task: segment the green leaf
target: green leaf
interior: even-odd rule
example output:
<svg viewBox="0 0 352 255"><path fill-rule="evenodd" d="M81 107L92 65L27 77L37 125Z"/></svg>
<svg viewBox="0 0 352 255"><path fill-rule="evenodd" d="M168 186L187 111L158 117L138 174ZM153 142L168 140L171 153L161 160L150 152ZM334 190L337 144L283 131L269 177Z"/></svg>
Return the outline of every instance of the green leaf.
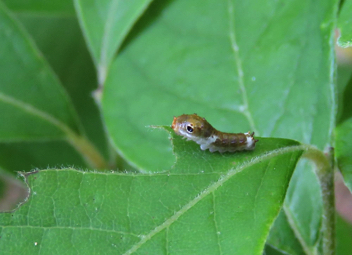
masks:
<svg viewBox="0 0 352 255"><path fill-rule="evenodd" d="M111 67L106 82L102 100L104 118L113 142L120 153L142 171L163 170L174 161L163 133L150 131L146 126L171 124L173 115L177 116L186 113L196 113L205 118L216 128L225 132L238 132L255 131L257 135L292 138L322 149L329 145L335 121L334 55L334 32L336 21L337 1L320 0L318 5L313 1L287 1L283 3L271 1L228 1L215 4L211 1L154 1L133 29ZM292 229L297 229L305 244L314 250L319 248L321 208L320 189L316 178L307 164L302 163L292 186L287 206L292 212ZM307 214L312 221L307 225Z"/></svg>
<svg viewBox="0 0 352 255"><path fill-rule="evenodd" d="M68 167L68 166L80 169L89 167L78 152L73 149L66 141L48 141L46 142L38 142L0 143L0 167L10 172L14 173L17 171L29 171L35 169L55 168Z"/></svg>
<svg viewBox="0 0 352 255"><path fill-rule="evenodd" d="M345 120L351 117L352 117L352 103L350 99L350 98L352 94L352 70L351 66L345 65L340 65L337 69L337 80L336 84L337 94L338 110L336 119L338 124L342 123Z"/></svg>
<svg viewBox="0 0 352 255"><path fill-rule="evenodd" d="M0 77L2 77L0 91L0 111L4 120L0 128L0 141L12 141L56 139L64 138L68 132L79 133L80 131L78 122L71 103L64 90L50 68L36 48L33 43L14 18L10 16L7 10L0 4Z"/></svg>
<svg viewBox="0 0 352 255"><path fill-rule="evenodd" d="M352 118L350 118L335 128L335 134L336 139L335 146L335 154L337 159L337 163L338 167L342 174L346 185L352 193L352 160L351 156L352 146Z"/></svg>
<svg viewBox="0 0 352 255"><path fill-rule="evenodd" d="M341 216L337 215L336 232L337 243L336 252L337 255L342 255L349 254L351 250L352 236L352 227L351 223L342 218Z"/></svg>
<svg viewBox="0 0 352 255"><path fill-rule="evenodd" d="M265 250L263 254L268 255L285 255L288 254L281 251L276 249L276 248L269 245L266 245L265 248Z"/></svg>
<svg viewBox="0 0 352 255"><path fill-rule="evenodd" d="M352 0L344 0L343 3L338 20L338 27L340 31L340 37L339 37L337 42L339 46L344 47L351 47L352 45L352 19L351 15L352 11Z"/></svg>
<svg viewBox="0 0 352 255"><path fill-rule="evenodd" d="M107 164L95 147L86 137L74 110L73 105L59 81L22 27L15 20L6 9L1 7L0 19L3 20L0 27L0 38L2 50L0 54L0 75L4 77L0 91L0 110L7 120L0 128L0 142L18 142L38 140L45 141L63 139L67 139L76 150L80 152L89 165L97 169L107 168Z"/></svg>
<svg viewBox="0 0 352 255"><path fill-rule="evenodd" d="M229 132L241 132L254 131L259 135L292 138L324 148L328 142L334 122L333 68L330 63L333 52L333 26L331 20L336 10L336 3L329 1L321 1L317 12L310 12L313 4L309 1L290 1L283 4L271 1L252 1L246 4L241 1L228 1L212 5L211 2L178 0L169 2L155 1L134 27L124 46L111 67L103 94L102 104L104 117L113 142L122 155L142 170L164 169L174 161L164 135L157 132L151 132L146 126L171 124L173 115L177 116L186 113L196 113L205 118L219 130Z"/></svg>
<svg viewBox="0 0 352 255"><path fill-rule="evenodd" d="M321 229L322 205L321 191L316 174L312 171L312 167L307 160L301 160L298 164L294 173L291 179L290 186L287 193L284 206L286 217L291 228L295 235L295 238L300 241L302 247L306 254L314 254L319 250ZM280 228L282 226L276 226ZM296 247L294 247L296 251Z"/></svg>
<svg viewBox="0 0 352 255"><path fill-rule="evenodd" d="M341 101L339 110L338 115L339 113L338 125L352 117L352 103L350 99L352 95L352 78L351 76L347 83L344 84L344 87L341 86L341 90L339 90L340 98ZM352 71L350 70L349 70L350 72Z"/></svg>
<svg viewBox="0 0 352 255"><path fill-rule="evenodd" d="M283 252L283 254L289 254L293 255L304 254L310 254L304 252L300 243L291 226L288 222L287 216L283 210L281 210L278 216L275 221L267 241L268 246L275 249ZM269 249L271 248L266 248L266 252ZM268 253L271 254L272 252Z"/></svg>
<svg viewBox="0 0 352 255"><path fill-rule="evenodd" d="M3 172L0 167L0 205L3 203L2 199L3 199L5 192L6 183L2 175L2 171Z"/></svg>
<svg viewBox="0 0 352 255"><path fill-rule="evenodd" d="M92 96L92 92L97 88L97 83L94 65L85 44L83 36L80 30L78 22L76 18L66 18L47 16L43 17L34 15L17 15L22 23L35 41L38 47L48 61L48 62L58 76L70 97L79 117L86 135L106 158L108 157L106 132L104 130L99 110Z"/></svg>
<svg viewBox="0 0 352 255"><path fill-rule="evenodd" d="M6 4L7 7L13 11L23 13L35 13L41 15L74 15L75 13L74 7L72 1L73 0L49 0L51 1L43 0L2 0L2 2Z"/></svg>
<svg viewBox="0 0 352 255"><path fill-rule="evenodd" d="M293 140L260 138L257 149L249 152L219 154L200 150L199 146L192 142L187 142L167 128L171 132L178 163L167 172L155 174L129 174L84 172L71 169L51 169L25 174L31 193L27 202L14 212L0 215L0 248L3 253L19 254L24 252L29 254L46 253L86 253L147 254L219 254L262 254L267 234L282 205L288 184L296 163L305 148Z"/></svg>
<svg viewBox="0 0 352 255"><path fill-rule="evenodd" d="M274 249L270 245L266 247L266 255L283 254L318 254L320 253L309 252L309 249L307 252L303 252L299 245L297 240L292 232L289 227L287 228L274 228L280 232L274 235L275 240L271 240L271 236L269 236L270 244L275 244ZM347 221L337 214L336 229L336 255L345 255L350 253L352 238L352 225ZM285 222L281 220L286 215L281 212L275 222L275 224L279 221L281 221L280 227L284 226ZM290 244L289 246L285 246L285 244ZM290 249L295 246L295 249ZM281 253L277 251L283 251Z"/></svg>
<svg viewBox="0 0 352 255"><path fill-rule="evenodd" d="M97 67L100 84L102 85L105 79L108 68L113 58L125 37L135 22L145 10L151 1L152 0L134 0L130 1L116 0L106 0L102 1L92 0L75 0L76 10L80 20L90 50Z"/></svg>

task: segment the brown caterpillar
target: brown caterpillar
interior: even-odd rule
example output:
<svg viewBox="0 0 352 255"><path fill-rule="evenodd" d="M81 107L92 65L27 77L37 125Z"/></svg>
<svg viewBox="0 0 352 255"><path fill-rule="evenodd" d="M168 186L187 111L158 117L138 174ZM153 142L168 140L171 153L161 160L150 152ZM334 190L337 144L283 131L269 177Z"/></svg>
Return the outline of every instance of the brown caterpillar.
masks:
<svg viewBox="0 0 352 255"><path fill-rule="evenodd" d="M221 132L217 130L208 123L205 119L195 114L188 115L184 114L174 118L172 124L172 128L176 134L193 141L199 144L201 149L204 150L209 149L210 153L211 152L219 151L220 153L227 152L232 152L246 150L253 150L255 147L255 145L258 140L254 139L254 131L251 135L250 132L246 133L227 133Z"/></svg>

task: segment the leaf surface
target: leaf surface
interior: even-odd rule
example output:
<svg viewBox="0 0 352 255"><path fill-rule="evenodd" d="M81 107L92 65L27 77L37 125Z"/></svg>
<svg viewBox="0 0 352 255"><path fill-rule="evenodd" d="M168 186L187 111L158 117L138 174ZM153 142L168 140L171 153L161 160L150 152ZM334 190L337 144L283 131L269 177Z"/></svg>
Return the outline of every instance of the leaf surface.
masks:
<svg viewBox="0 0 352 255"><path fill-rule="evenodd" d="M48 61L48 62L58 76L61 83L65 88L72 101L86 135L96 146L103 155L107 158L108 151L107 139L105 136L106 133L104 129L99 110L92 96L93 91L97 88L97 80L94 65L85 44L83 36L76 18L66 17L44 17L33 15L32 16L18 14L19 18L35 41L38 47ZM69 166L72 161L68 159L68 163L63 165ZM54 153L59 156L61 153Z"/></svg>
<svg viewBox="0 0 352 255"><path fill-rule="evenodd" d="M349 222L341 217L342 216L337 215L336 228L336 240L337 238L336 245L336 254L339 255L349 254L350 252L351 247L350 245L352 241L352 226L351 222Z"/></svg>
<svg viewBox="0 0 352 255"><path fill-rule="evenodd" d="M335 129L336 143L335 152L337 160L337 165L343 176L345 184L349 189L352 193L352 159L351 157L352 145L351 141L352 137L352 117L341 124Z"/></svg>
<svg viewBox="0 0 352 255"><path fill-rule="evenodd" d="M152 0L134 0L130 1L116 0L106 0L102 1L94 0L75 0L76 9L91 53L98 70L98 74L104 82L108 67L126 35L129 31L135 22L147 7Z"/></svg>
<svg viewBox="0 0 352 255"><path fill-rule="evenodd" d="M352 104L350 100L350 98L352 94L352 70L350 66L346 65L340 65L337 69L337 80L336 84L337 90L338 110L336 120L337 125L338 125L345 120L351 117L352 117Z"/></svg>
<svg viewBox="0 0 352 255"><path fill-rule="evenodd" d="M277 250L283 252L277 254L289 254L294 255L305 254L301 244L299 240L297 239L297 235L293 231L292 227L288 222L287 215L282 209L275 221L269 236L268 237L267 242L269 247L270 248L266 247L266 251L270 249L270 250ZM266 254L275 254L274 252L270 252Z"/></svg>
<svg viewBox="0 0 352 255"><path fill-rule="evenodd" d="M36 140L47 140L64 138L67 132L71 132L80 133L79 123L77 119L71 102L58 80L29 37L23 30L16 20L12 17L4 6L0 4L0 75L2 78L0 90L0 110L3 121L0 127L0 141L5 142L13 141Z"/></svg>
<svg viewBox="0 0 352 255"><path fill-rule="evenodd" d="M74 167L77 169L84 169L89 167L80 154L69 144L64 141L54 141L36 142L34 142L0 143L0 167L16 175L18 171L30 171L34 169L57 168L68 167Z"/></svg>
<svg viewBox="0 0 352 255"><path fill-rule="evenodd" d="M25 13L35 13L41 15L55 15L66 16L75 14L74 6L73 5L72 0L49 0L51 1L43 0L3 0L7 7L16 12Z"/></svg>
<svg viewBox="0 0 352 255"><path fill-rule="evenodd" d="M350 0L345 0L343 3L339 16L338 21L338 27L340 31L340 37L339 37L337 42L339 46L344 47L351 47L352 45L352 19L351 15L352 11L352 1Z"/></svg>
<svg viewBox="0 0 352 255"><path fill-rule="evenodd" d="M102 101L104 117L112 140L120 154L142 171L164 170L174 160L163 133L150 131L146 126L160 124L171 124L173 116L194 113L206 118L214 127L223 132L240 132L255 131L257 135L292 138L322 149L328 146L335 123L334 50L334 32L336 20L337 1L320 1L318 5L315 1L287 1L283 2L263 1L238 1L232 0L215 4L211 1L154 1L132 30L120 52L114 61L108 74ZM313 250L319 249L321 209L320 188L309 164L302 162L289 194L287 206L292 212L292 229L296 229L307 247ZM312 220L306 225L307 218Z"/></svg>
<svg viewBox="0 0 352 255"><path fill-rule="evenodd" d="M312 15L309 11L312 6L310 1L289 1L282 5L271 1L258 1L245 4L241 1L228 1L212 5L210 1L180 1L167 2L155 1L136 25L127 39L125 45L111 67L103 95L103 111L107 126L113 141L122 155L143 170L155 169L164 170L174 160L164 135L159 132L151 132L146 126L171 124L173 116L194 112L205 118L216 128L224 132L240 132L255 131L257 135L293 138L325 148L334 123L332 75L333 71L329 63L331 56L330 42L322 39L332 37L332 26L327 24L320 30L321 24L328 22L332 15L332 2L323 1L320 11ZM161 159L155 163L154 157Z"/></svg>
<svg viewBox="0 0 352 255"><path fill-rule="evenodd" d="M178 160L174 166L167 172L155 174L129 174L85 172L72 169L50 169L31 173L24 175L32 192L27 202L14 212L0 214L0 250L17 254L23 252L34 254L55 252L59 254L64 252L85 253L89 252L127 254L226 254L261 254L271 225L280 210L288 184L296 163L304 148L293 140L261 138L257 148L252 152L218 154L200 150L198 146L173 135L174 150Z"/></svg>

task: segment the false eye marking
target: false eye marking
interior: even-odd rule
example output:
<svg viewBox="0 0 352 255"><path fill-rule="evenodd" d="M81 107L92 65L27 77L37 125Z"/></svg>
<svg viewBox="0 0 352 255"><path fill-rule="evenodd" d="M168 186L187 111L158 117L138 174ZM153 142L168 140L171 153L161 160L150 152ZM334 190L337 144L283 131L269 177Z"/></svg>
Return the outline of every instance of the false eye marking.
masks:
<svg viewBox="0 0 352 255"><path fill-rule="evenodd" d="M187 127L186 128L188 133L193 133L194 130L192 126L191 125L187 125Z"/></svg>
<svg viewBox="0 0 352 255"><path fill-rule="evenodd" d="M199 144L202 150L206 150L207 148L211 152L219 151L220 153L227 152L232 152L246 150L253 150L258 140L254 139L254 133L246 132L248 133L227 133L221 132L212 127L205 119L195 114L188 115L184 114L173 119L172 128L176 134L193 141ZM192 124L185 125L187 122ZM197 132L194 131L196 127Z"/></svg>

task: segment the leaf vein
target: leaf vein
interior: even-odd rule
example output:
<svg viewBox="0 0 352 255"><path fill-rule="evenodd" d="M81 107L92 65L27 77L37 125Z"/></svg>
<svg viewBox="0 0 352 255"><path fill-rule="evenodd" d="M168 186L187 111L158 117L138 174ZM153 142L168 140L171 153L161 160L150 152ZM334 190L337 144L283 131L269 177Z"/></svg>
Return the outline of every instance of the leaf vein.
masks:
<svg viewBox="0 0 352 255"><path fill-rule="evenodd" d="M254 200L254 219L256 225L257 215L257 199L261 188L263 184L263 180L264 180L266 174L269 167L270 161L266 166L263 174L260 181L260 185L258 187L256 191L256 194Z"/></svg>
<svg viewBox="0 0 352 255"><path fill-rule="evenodd" d="M289 224L295 235L302 247L305 253L306 254L310 255L314 255L317 254L312 247L309 246L302 236L300 231L297 226L290 210L288 206L284 204L283 208Z"/></svg>
<svg viewBox="0 0 352 255"><path fill-rule="evenodd" d="M4 102L32 115L42 119L53 125L57 127L65 133L69 134L74 133L69 127L54 117L45 112L42 111L37 108L33 107L33 106L22 101L16 99L8 95L6 95L0 92L0 101Z"/></svg>
<svg viewBox="0 0 352 255"><path fill-rule="evenodd" d="M223 253L221 248L220 237L221 232L220 232L216 218L216 203L215 196L214 192L210 193L212 194L213 212L213 219L216 232L217 242L219 250L219 254L222 255Z"/></svg>
<svg viewBox="0 0 352 255"><path fill-rule="evenodd" d="M2 226L3 229L8 228L6 229L15 228L27 229L25 228L38 229L48 230L55 229L64 229L62 230L69 229L74 231L85 230L94 231L98 231L102 232L120 234L125 235L129 235L137 238L140 239L140 235L130 232L119 231L106 229L90 227L82 227L62 226L52 226L48 227L38 226L34 226L28 225L20 226L16 225L18 226Z"/></svg>
<svg viewBox="0 0 352 255"><path fill-rule="evenodd" d="M131 254L136 251L149 240L154 236L162 231L168 227L180 218L184 214L199 202L207 196L218 189L222 185L232 177L236 174L253 165L260 162L282 154L293 152L301 150L304 150L308 147L304 145L298 145L296 146L292 146L275 150L255 158L248 162L236 168L229 170L226 174L221 176L217 181L211 184L202 192L192 200L185 205L178 211L173 215L158 226L142 237L141 240L124 253L124 255Z"/></svg>

